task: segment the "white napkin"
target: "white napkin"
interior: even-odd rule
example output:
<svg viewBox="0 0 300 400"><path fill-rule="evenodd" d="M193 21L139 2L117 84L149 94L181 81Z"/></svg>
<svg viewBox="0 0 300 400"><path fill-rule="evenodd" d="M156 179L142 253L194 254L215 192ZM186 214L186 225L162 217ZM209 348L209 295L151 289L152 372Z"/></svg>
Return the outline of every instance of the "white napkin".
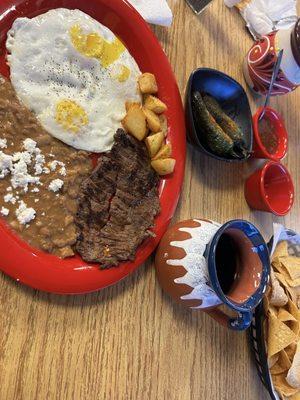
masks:
<svg viewBox="0 0 300 400"><path fill-rule="evenodd" d="M296 0L247 0L245 7L241 4L240 8L242 16L243 16L252 35L257 38L278 29L287 29L293 25L294 25L297 20ZM230 6L234 5L231 0L224 0L226 5Z"/></svg>
<svg viewBox="0 0 300 400"><path fill-rule="evenodd" d="M170 26L172 22L172 14L171 10L168 5L166 0L128 0L137 10L143 17L147 22L154 24L165 26Z"/></svg>

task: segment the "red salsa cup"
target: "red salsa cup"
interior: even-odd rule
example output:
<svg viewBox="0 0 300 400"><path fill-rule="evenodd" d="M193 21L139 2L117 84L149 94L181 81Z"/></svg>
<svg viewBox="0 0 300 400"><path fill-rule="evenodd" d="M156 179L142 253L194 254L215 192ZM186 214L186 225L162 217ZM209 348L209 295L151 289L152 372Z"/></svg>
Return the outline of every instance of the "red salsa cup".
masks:
<svg viewBox="0 0 300 400"><path fill-rule="evenodd" d="M290 174L286 168L279 162L268 161L262 168L256 171L246 180L245 187L245 197L248 204L252 209L270 212L278 216L283 216L287 214L292 207L294 200L294 186Z"/></svg>
<svg viewBox="0 0 300 400"><path fill-rule="evenodd" d="M263 117L259 122L259 118L262 112L263 108L261 106L253 117L253 122L254 140L252 158L258 158L269 159L274 161L278 161L284 158L287 152L288 144L288 135L282 118L274 109L267 107Z"/></svg>

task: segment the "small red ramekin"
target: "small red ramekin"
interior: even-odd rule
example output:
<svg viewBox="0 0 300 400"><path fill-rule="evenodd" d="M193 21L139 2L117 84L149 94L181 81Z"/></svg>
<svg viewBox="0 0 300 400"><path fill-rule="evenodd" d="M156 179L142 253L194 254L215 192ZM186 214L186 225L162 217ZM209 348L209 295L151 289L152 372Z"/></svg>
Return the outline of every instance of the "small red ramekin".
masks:
<svg viewBox="0 0 300 400"><path fill-rule="evenodd" d="M279 140L278 146L276 152L271 154L262 143L259 133L259 128L258 124L259 122L259 118L262 112L263 108L261 106L253 117L253 128L254 134L253 151L251 155L252 158L258 158L269 159L275 161L279 161L284 158L287 152L288 146L288 134L286 129L282 118L273 108L267 107L265 112L264 117L270 120L273 124L275 128L275 131Z"/></svg>
<svg viewBox="0 0 300 400"><path fill-rule="evenodd" d="M245 197L250 208L258 210L270 212L278 216L285 216L290 210L294 202L294 187L291 176L287 169L280 162L268 161L264 166L253 173L245 182Z"/></svg>

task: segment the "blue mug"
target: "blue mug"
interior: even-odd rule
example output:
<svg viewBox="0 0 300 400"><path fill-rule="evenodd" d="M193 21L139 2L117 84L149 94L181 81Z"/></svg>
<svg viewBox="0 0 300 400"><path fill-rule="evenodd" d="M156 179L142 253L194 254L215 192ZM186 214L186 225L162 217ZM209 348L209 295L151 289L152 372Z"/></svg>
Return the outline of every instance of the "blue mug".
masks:
<svg viewBox="0 0 300 400"><path fill-rule="evenodd" d="M252 223L242 220L233 220L221 225L212 221L201 219L195 219L180 222L171 227L162 238L156 254L155 263L158 280L162 287L173 299L187 307L204 311L220 323L231 329L240 331L246 329L250 326L254 309L260 303L266 290L269 279L270 269L270 261L268 247L258 229ZM237 313L237 318L230 317L218 307L224 304Z"/></svg>

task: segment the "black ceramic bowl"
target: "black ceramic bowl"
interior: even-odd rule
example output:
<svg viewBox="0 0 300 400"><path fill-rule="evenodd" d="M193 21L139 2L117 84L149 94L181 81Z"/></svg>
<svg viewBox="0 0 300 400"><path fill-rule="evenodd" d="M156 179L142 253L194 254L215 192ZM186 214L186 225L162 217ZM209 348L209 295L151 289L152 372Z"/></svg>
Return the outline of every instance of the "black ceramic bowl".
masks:
<svg viewBox="0 0 300 400"><path fill-rule="evenodd" d="M248 99L246 93L241 85L236 81L227 75L217 70L206 68L199 68L193 72L189 78L186 95L186 118L189 141L204 153L216 159L230 162L239 161L244 161L249 157L252 150L253 139L252 120L252 115ZM248 151L248 155L244 158L238 159L231 157L222 157L215 154L206 146L203 137L203 133L196 125L193 115L192 104L191 100L193 91L198 91L207 93L216 99L226 114L230 116L240 127L243 133L244 137L245 146Z"/></svg>

